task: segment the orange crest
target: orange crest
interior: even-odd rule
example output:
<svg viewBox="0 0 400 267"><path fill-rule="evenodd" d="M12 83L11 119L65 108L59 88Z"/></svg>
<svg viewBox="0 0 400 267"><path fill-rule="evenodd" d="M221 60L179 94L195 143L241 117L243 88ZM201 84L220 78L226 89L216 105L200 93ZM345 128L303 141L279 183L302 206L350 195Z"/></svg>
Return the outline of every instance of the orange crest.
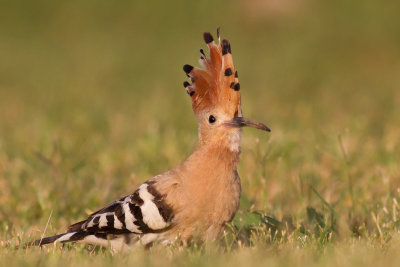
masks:
<svg viewBox="0 0 400 267"><path fill-rule="evenodd" d="M238 81L238 74L234 67L231 52L231 47L229 42L225 39L220 42L219 33L219 28L217 29L218 41L218 46L214 42L213 36L209 32L204 33L204 39L209 49L209 57L208 59L201 48L200 50L201 56L199 61L202 68L194 67L190 65L184 65L183 69L191 80L192 84L184 81L184 86L192 101L192 107L195 113L198 114L204 111L217 108L228 114L232 114L232 117L241 115L240 104L240 85Z"/></svg>

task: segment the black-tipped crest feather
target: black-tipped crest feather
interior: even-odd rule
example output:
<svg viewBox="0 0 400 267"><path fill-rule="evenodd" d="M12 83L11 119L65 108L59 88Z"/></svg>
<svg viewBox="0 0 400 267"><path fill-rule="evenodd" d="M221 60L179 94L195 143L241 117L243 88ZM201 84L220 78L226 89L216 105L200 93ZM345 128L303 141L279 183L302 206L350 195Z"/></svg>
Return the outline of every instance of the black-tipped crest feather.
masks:
<svg viewBox="0 0 400 267"><path fill-rule="evenodd" d="M188 64L185 64L183 67L184 72L187 74L189 74L192 70L193 68L194 67Z"/></svg>
<svg viewBox="0 0 400 267"><path fill-rule="evenodd" d="M224 55L228 53L231 53L230 44L228 40L224 39L222 42L222 55Z"/></svg>
<svg viewBox="0 0 400 267"><path fill-rule="evenodd" d="M211 43L211 41L212 43L214 39L212 35L210 34L212 33L207 32L206 31L203 35L204 40L206 43L207 44Z"/></svg>

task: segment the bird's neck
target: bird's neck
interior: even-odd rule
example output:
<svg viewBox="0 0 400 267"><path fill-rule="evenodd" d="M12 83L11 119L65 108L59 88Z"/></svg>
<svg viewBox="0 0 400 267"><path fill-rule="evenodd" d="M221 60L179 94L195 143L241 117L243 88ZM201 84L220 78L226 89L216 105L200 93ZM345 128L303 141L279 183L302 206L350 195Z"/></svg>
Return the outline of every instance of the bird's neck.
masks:
<svg viewBox="0 0 400 267"><path fill-rule="evenodd" d="M184 170L194 170L192 169L202 170L206 173L218 176L237 172L236 171L237 165L239 161L241 132L240 130L231 132L231 134L225 136L224 140L211 139L205 140L201 138L196 149L188 159L184 162L182 166Z"/></svg>
<svg viewBox="0 0 400 267"><path fill-rule="evenodd" d="M226 152L228 149L228 153L234 155L239 155L240 153L241 129L239 128L231 129L223 131L216 131L214 132L202 129L201 125L199 128L199 143L197 149L198 150L210 151L210 153L215 153Z"/></svg>

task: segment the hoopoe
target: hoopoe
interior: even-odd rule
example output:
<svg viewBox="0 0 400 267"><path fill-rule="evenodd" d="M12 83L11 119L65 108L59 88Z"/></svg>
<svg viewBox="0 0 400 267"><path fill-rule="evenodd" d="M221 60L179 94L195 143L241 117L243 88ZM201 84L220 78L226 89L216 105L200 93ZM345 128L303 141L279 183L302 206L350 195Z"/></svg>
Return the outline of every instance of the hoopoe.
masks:
<svg viewBox="0 0 400 267"><path fill-rule="evenodd" d="M218 28L218 46L214 42L213 36L209 32L204 33L204 38L209 50L209 59L201 48L201 56L199 61L202 68L184 65L183 69L192 82L184 81L184 86L192 102L192 107L199 124L199 142L196 149L187 160L175 168L152 178L145 182L132 194L118 200L90 215L87 219L71 225L65 233L36 240L30 245L42 245L53 243L77 242L103 246L111 246L112 250L123 251L136 245L150 246L155 242L169 244L179 240L183 246L192 240L209 241L217 239L223 231L226 224L232 220L238 208L241 190L240 178L237 171L240 152L241 127L248 126L267 131L271 130L262 123L242 117L240 86L238 79L238 74L233 65L230 43L224 39L221 43Z"/></svg>

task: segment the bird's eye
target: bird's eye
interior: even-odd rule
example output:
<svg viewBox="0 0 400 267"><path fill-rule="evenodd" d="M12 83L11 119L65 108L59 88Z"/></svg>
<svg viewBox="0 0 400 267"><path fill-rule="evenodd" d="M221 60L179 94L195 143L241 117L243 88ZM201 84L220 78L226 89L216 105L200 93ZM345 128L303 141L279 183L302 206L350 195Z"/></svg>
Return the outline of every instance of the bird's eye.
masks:
<svg viewBox="0 0 400 267"><path fill-rule="evenodd" d="M210 123L214 123L216 120L216 118L212 115L209 116L209 121Z"/></svg>

